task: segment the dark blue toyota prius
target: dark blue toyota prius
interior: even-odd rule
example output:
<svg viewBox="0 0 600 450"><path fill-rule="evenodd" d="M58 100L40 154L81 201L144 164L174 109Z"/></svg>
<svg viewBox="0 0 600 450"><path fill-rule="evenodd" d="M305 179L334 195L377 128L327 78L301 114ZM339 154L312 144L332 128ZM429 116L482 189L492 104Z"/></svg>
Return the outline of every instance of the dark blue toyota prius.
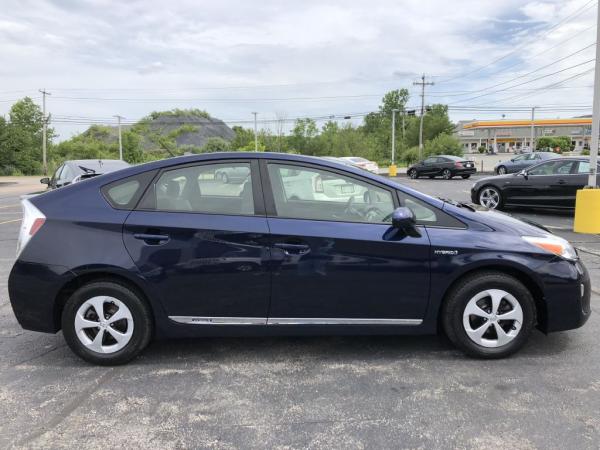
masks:
<svg viewBox="0 0 600 450"><path fill-rule="evenodd" d="M281 334L429 334L442 331L466 354L486 358L505 357L522 347L535 327L547 333L583 326L590 314L590 283L588 274L570 243L541 228L485 208L433 198L376 175L323 159L275 153L217 153L169 159L120 170L22 201L24 213L18 246L18 257L9 278L9 293L14 312L23 329L54 333L62 329L68 345L81 358L96 364L123 364L139 354L152 338Z"/></svg>

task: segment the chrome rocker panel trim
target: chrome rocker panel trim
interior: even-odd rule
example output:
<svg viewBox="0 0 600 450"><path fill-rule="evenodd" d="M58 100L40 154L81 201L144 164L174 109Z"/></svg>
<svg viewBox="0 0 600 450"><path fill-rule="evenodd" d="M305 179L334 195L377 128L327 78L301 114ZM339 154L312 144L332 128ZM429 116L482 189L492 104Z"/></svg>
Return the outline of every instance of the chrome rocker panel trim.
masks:
<svg viewBox="0 0 600 450"><path fill-rule="evenodd" d="M420 325L424 322L420 319L381 319L359 318L274 318L252 317L210 317L188 316L169 316L170 319L178 323L196 325L409 325L413 326Z"/></svg>

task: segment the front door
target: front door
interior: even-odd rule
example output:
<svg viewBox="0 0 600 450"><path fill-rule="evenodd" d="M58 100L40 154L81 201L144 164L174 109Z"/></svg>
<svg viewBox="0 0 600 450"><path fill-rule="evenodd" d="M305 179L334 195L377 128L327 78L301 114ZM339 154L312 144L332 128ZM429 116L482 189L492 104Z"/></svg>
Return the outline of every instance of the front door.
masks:
<svg viewBox="0 0 600 450"><path fill-rule="evenodd" d="M268 226L263 210L257 161L240 160L227 162L197 164L163 171L146 193L138 209L130 214L124 226L124 242L137 267L158 295L168 315L174 320L184 323L265 323L267 315L270 289ZM222 173L236 173L236 177L223 178Z"/></svg>
<svg viewBox="0 0 600 450"><path fill-rule="evenodd" d="M262 170L272 246L273 269L271 303L268 322L279 324L374 324L386 319L392 324L418 325L424 316L429 296L429 239L424 228L415 236L400 235L391 225L391 213L398 204L398 198L393 190L357 176L349 176L341 172L305 165L265 161Z"/></svg>

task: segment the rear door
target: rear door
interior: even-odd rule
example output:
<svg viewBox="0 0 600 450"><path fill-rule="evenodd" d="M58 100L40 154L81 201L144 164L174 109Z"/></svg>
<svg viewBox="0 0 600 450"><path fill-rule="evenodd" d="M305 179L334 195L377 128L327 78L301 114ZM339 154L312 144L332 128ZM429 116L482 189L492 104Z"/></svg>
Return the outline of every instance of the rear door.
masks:
<svg viewBox="0 0 600 450"><path fill-rule="evenodd" d="M312 165L265 160L262 170L269 225L271 233L273 266L271 307L268 321L280 324L306 324L369 325L380 323L379 319L392 319L386 324L418 325L425 314L429 292L429 238L424 227L417 236L400 235L391 225L391 214L398 204L398 198L393 190L352 174Z"/></svg>
<svg viewBox="0 0 600 450"><path fill-rule="evenodd" d="M165 169L159 174L146 192L137 209L130 214L124 226L124 239L126 247L138 268L158 294L169 316L174 320L185 323L224 323L229 324L266 323L270 289L268 227L264 212L257 160L222 160ZM216 174L228 171L245 171L246 175L235 182L219 178Z"/></svg>

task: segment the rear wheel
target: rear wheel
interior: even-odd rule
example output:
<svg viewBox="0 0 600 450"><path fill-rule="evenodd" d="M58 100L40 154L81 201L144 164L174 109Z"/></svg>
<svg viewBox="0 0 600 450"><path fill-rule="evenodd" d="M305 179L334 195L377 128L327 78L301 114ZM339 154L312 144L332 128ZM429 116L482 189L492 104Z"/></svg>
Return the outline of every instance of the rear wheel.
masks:
<svg viewBox="0 0 600 450"><path fill-rule="evenodd" d="M65 340L74 353L89 362L101 365L117 365L126 363L138 355L148 345L152 332L152 322L150 310L144 301L130 289L120 284L108 281L96 281L85 285L75 291L66 303L62 315L62 327Z"/></svg>
<svg viewBox="0 0 600 450"><path fill-rule="evenodd" d="M228 175L224 172L223 172L221 176L221 179L224 184L227 184L229 181Z"/></svg>
<svg viewBox="0 0 600 450"><path fill-rule="evenodd" d="M447 180L451 179L453 177L452 172L448 169L444 169L442 173L443 178Z"/></svg>
<svg viewBox="0 0 600 450"><path fill-rule="evenodd" d="M478 198L480 205L484 206L490 209L501 209L503 205L503 200L502 195L498 188L489 185L483 187L479 192Z"/></svg>
<svg viewBox="0 0 600 450"><path fill-rule="evenodd" d="M461 175L462 179L469 179L471 175L469 174L465 175Z"/></svg>
<svg viewBox="0 0 600 450"><path fill-rule="evenodd" d="M505 175L507 172L507 170L505 166L499 166L497 169L497 174L500 175Z"/></svg>
<svg viewBox="0 0 600 450"><path fill-rule="evenodd" d="M448 294L442 313L442 323L447 336L457 347L470 356L485 358L500 358L505 357L519 350L527 341L534 327L536 318L535 302L529 290L516 278L499 272L480 272L464 279Z"/></svg>
<svg viewBox="0 0 600 450"><path fill-rule="evenodd" d="M411 179L417 179L419 175L416 169L412 169L410 170L409 170L408 174Z"/></svg>

